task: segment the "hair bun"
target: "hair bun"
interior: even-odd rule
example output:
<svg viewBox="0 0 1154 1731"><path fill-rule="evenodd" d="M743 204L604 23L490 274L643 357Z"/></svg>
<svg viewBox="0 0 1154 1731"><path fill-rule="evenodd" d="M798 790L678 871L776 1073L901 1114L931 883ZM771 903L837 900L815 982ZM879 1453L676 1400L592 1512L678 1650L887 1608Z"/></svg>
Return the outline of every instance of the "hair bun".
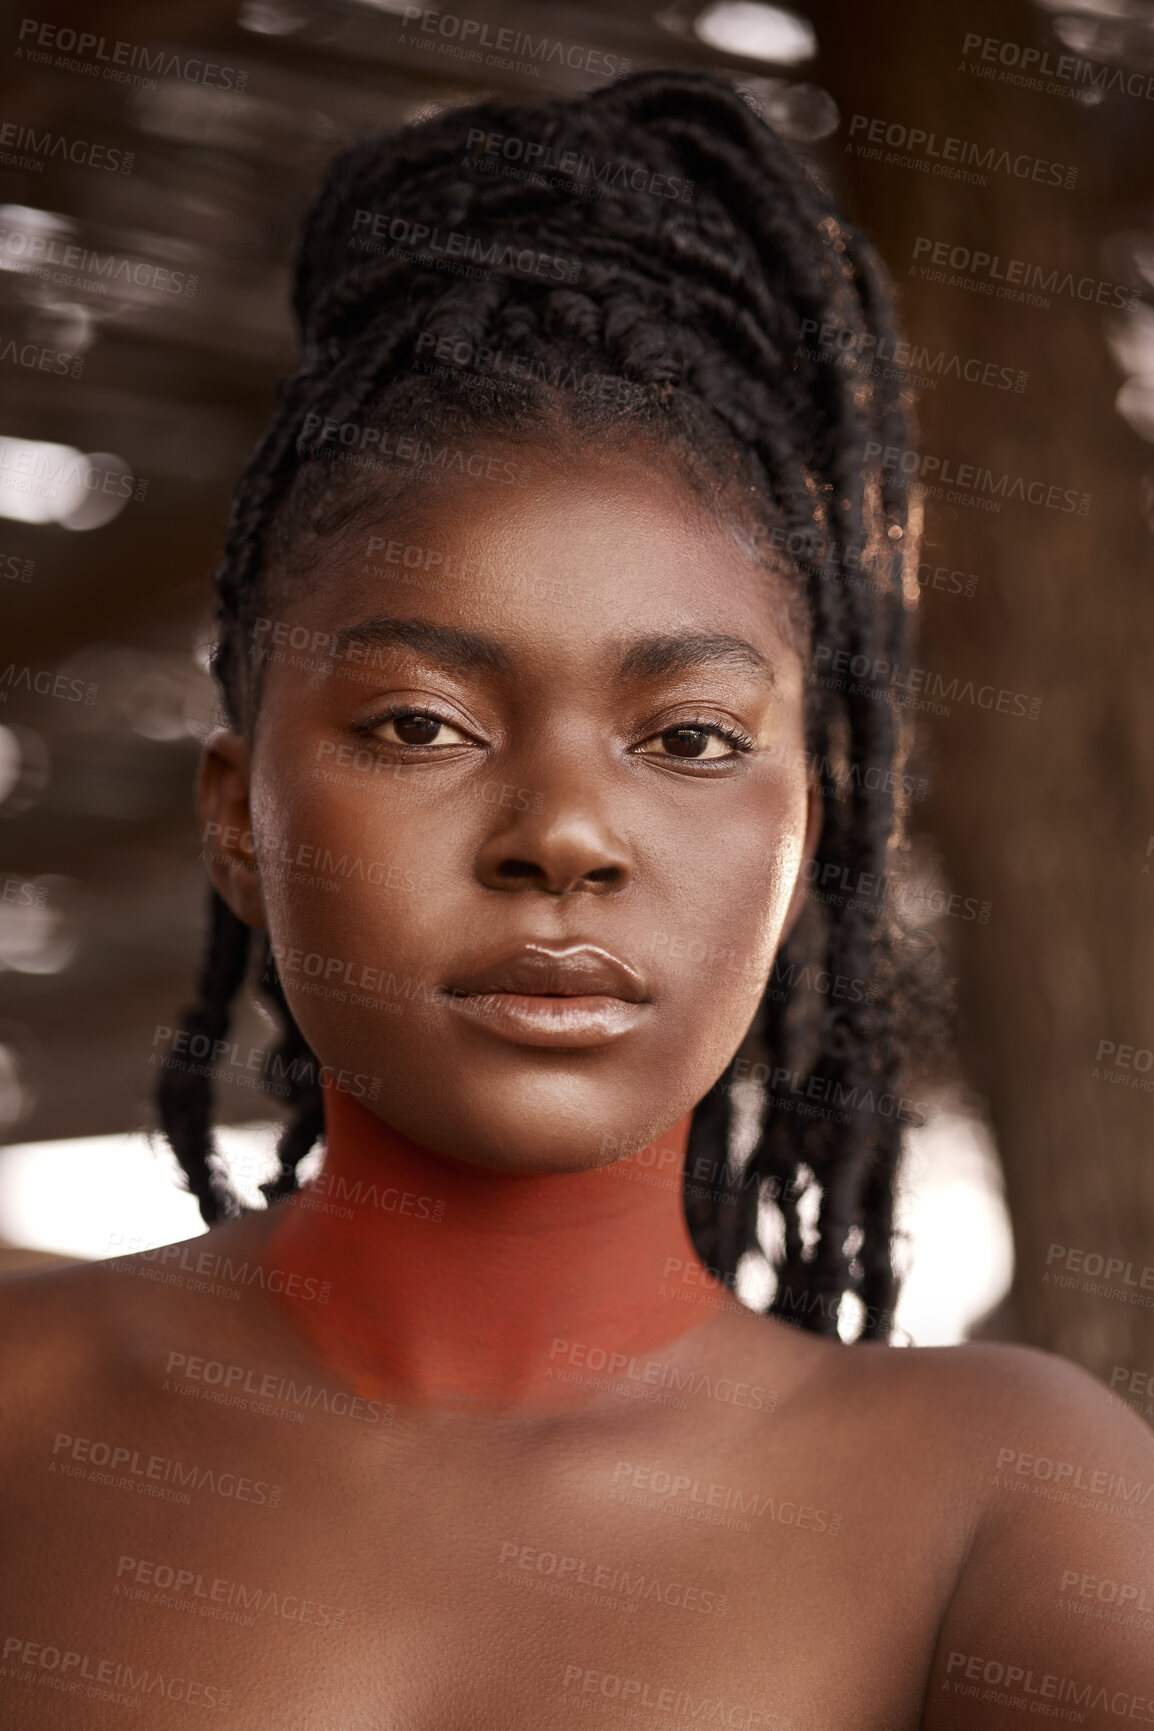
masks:
<svg viewBox="0 0 1154 1731"><path fill-rule="evenodd" d="M732 85L710 73L644 70L577 97L563 96L534 105L500 99L448 109L405 126L368 135L335 156L303 223L296 250L293 307L306 356L322 345L345 342L381 311L385 281L397 274L408 239L419 246L434 230L463 232L483 245L533 246L578 258L584 249L611 257L625 245L643 243L647 232L684 221L699 175L708 178L719 145L753 160L767 149L790 153ZM670 247L661 247L663 275L677 268ZM594 195L573 192L573 180L598 182ZM784 178L800 180L793 161L780 165Z"/></svg>
<svg viewBox="0 0 1154 1731"><path fill-rule="evenodd" d="M334 158L305 219L296 247L292 304L302 342L308 349L339 333L346 335L380 311L382 278L396 271L401 259L387 256L391 244L401 249L407 236L418 244L436 228L448 231L465 227L478 198L463 163L466 143L456 110L451 109L409 125L365 136ZM504 105L491 104L469 109L471 123L484 125L491 109L493 126L513 115ZM525 127L525 111L521 109L518 124Z"/></svg>

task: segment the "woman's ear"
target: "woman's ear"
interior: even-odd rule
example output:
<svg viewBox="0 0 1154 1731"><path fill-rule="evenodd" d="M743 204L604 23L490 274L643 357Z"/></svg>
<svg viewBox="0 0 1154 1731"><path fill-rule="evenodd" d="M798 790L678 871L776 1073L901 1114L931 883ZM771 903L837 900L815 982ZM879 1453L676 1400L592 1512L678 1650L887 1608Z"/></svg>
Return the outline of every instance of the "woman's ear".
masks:
<svg viewBox="0 0 1154 1731"><path fill-rule="evenodd" d="M250 758L248 744L240 734L222 729L213 733L205 744L198 771L196 798L202 825L203 857L212 885L233 913L249 927L264 928L267 924L251 822L249 791Z"/></svg>
<svg viewBox="0 0 1154 1731"><path fill-rule="evenodd" d="M811 774L808 789L807 820L802 860L779 940L779 948L791 934L801 913L808 883L805 868L816 856L823 828L823 797L819 779Z"/></svg>

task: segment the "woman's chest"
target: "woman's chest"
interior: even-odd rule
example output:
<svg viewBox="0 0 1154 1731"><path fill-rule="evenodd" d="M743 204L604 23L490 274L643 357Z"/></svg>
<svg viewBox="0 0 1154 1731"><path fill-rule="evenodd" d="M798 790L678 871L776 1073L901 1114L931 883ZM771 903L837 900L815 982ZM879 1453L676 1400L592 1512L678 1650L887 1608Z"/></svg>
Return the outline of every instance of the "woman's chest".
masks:
<svg viewBox="0 0 1154 1731"><path fill-rule="evenodd" d="M12 1704L35 1702L34 1722L45 1727L229 1723L243 1731L290 1725L303 1731L465 1731L556 1731L595 1716L657 1727L916 1728L924 1679L944 1602L932 1537L858 1489L854 1476L790 1449L758 1452L629 1440L531 1449L445 1446L411 1437L360 1455L351 1470L340 1470L331 1426L321 1448L295 1447L245 1473L243 1460L213 1472L169 1439L171 1470L152 1454L47 1477L24 1506L23 1591L5 1630L3 1688Z"/></svg>

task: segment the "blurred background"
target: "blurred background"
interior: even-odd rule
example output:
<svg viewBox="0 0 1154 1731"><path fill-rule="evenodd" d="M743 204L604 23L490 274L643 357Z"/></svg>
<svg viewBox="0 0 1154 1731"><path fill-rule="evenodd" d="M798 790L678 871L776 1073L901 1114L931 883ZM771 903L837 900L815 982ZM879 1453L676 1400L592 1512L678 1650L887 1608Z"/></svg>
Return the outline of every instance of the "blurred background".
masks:
<svg viewBox="0 0 1154 1731"><path fill-rule="evenodd" d="M946 948L961 983L957 1063L924 1083L930 1122L912 1137L901 1193L910 1272L899 1320L919 1345L979 1335L1030 1342L1074 1358L1113 1384L1154 1365L1154 730L1152 720L1154 459L1154 6L1147 0L819 1L782 7L743 0L457 0L436 12L392 0L199 0L195 3L28 3L0 14L0 1130L0 1267L143 1248L199 1231L199 1214L146 1132L156 1067L199 957L205 888L190 790L200 742L215 713L206 664L211 579L232 486L292 362L287 263L295 226L328 156L356 134L489 93L579 92L621 63L721 69L734 78L882 249L896 283L909 349L890 357L919 401L921 462L929 480L919 659L942 698L921 715L915 814L923 934ZM227 1154L250 1191L268 1154L270 1108L237 1071L218 1086ZM461 42L515 30L529 59L462 55ZM244 1050L267 1032L253 1010L236 1032ZM993 687L1015 699L988 708L972 694Z"/></svg>

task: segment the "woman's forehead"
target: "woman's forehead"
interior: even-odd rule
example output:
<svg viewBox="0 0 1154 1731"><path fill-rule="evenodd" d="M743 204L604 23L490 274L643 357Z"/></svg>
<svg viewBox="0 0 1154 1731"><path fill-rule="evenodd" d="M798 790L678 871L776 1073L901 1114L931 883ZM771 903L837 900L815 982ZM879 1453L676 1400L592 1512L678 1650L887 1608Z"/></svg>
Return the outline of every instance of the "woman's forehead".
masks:
<svg viewBox="0 0 1154 1731"><path fill-rule="evenodd" d="M361 616L415 614L504 634L616 640L642 633L760 632L774 639L781 616L781 580L768 570L747 533L702 506L669 472L643 462L610 464L594 458L571 467L551 459L534 461L529 483L472 478L411 490L392 510L365 513L319 551L313 572L286 607L286 616L335 632L346 630Z"/></svg>

